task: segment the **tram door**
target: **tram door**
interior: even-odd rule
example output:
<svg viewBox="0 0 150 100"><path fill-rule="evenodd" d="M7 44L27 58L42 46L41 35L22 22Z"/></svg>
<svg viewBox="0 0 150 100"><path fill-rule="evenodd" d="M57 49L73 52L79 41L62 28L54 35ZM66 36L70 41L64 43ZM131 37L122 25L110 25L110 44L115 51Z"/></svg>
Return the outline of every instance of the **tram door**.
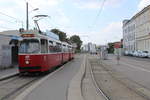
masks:
<svg viewBox="0 0 150 100"><path fill-rule="evenodd" d="M18 64L18 46L12 46L11 50L11 54L12 62L13 65Z"/></svg>

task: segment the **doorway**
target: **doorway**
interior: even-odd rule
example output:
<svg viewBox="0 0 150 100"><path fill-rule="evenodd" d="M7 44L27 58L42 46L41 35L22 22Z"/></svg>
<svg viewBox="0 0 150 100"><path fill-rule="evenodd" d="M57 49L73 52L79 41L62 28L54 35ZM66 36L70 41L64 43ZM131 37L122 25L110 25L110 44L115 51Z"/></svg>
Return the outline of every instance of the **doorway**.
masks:
<svg viewBox="0 0 150 100"><path fill-rule="evenodd" d="M12 65L17 65L18 63L18 46L14 45L16 46L12 46L11 51L11 57Z"/></svg>

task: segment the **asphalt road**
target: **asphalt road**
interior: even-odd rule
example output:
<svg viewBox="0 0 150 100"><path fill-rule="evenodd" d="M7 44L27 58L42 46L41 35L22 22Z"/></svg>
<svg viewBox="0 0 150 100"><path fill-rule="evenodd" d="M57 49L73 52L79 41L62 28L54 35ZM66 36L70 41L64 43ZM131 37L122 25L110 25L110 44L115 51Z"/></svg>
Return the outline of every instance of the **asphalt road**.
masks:
<svg viewBox="0 0 150 100"><path fill-rule="evenodd" d="M149 80L150 74L150 59L141 58L129 57L121 57L120 63L121 65L116 66L112 67L114 68L118 71L120 72L127 77L136 82L139 84L140 84L149 89L150 89L150 78ZM114 56L113 59L115 59Z"/></svg>
<svg viewBox="0 0 150 100"><path fill-rule="evenodd" d="M122 56L120 60L119 64L117 64L117 61L115 56L109 55L109 60L102 61L104 62L108 65L107 68L108 69L114 73L114 76L122 82L128 87L132 90L139 94L140 95L148 99L149 100L150 98L150 77L149 79L150 75L150 59L140 58L130 57Z"/></svg>
<svg viewBox="0 0 150 100"><path fill-rule="evenodd" d="M69 62L63 66L65 68L63 68L59 71L52 75L45 81L35 89L26 97L25 98L24 100L66 100L67 98L67 91L69 84L71 80L78 71L80 67L83 60L83 55L77 55L74 60L73 60Z"/></svg>

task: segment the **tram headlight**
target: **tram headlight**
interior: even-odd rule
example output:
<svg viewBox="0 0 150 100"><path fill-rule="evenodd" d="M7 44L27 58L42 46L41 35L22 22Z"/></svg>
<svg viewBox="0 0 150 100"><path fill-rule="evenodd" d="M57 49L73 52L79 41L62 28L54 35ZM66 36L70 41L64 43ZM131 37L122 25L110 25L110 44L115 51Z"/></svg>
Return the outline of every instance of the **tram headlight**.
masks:
<svg viewBox="0 0 150 100"><path fill-rule="evenodd" d="M26 64L29 64L29 61L25 61Z"/></svg>

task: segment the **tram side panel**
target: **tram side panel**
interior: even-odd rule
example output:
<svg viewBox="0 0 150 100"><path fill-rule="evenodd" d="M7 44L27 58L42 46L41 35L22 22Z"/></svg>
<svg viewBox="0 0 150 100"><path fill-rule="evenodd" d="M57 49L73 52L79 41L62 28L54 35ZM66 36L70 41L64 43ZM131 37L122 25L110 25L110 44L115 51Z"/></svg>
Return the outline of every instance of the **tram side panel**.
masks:
<svg viewBox="0 0 150 100"><path fill-rule="evenodd" d="M47 60L48 56L46 55L19 55L19 71L22 72L43 72L49 69L48 66Z"/></svg>
<svg viewBox="0 0 150 100"><path fill-rule="evenodd" d="M69 54L69 60L72 60L74 58L74 54L75 53L71 52Z"/></svg>
<svg viewBox="0 0 150 100"><path fill-rule="evenodd" d="M65 52L66 53L62 53L63 57L63 63L67 62L68 60L69 62L69 53Z"/></svg>
<svg viewBox="0 0 150 100"><path fill-rule="evenodd" d="M72 59L74 59L75 53L72 53Z"/></svg>
<svg viewBox="0 0 150 100"><path fill-rule="evenodd" d="M53 54L49 54L48 57L48 62L47 60L49 68L50 69L57 66L61 65L62 59L62 54L60 53L55 53Z"/></svg>
<svg viewBox="0 0 150 100"><path fill-rule="evenodd" d="M70 59L73 59L73 53L71 51L70 55Z"/></svg>

